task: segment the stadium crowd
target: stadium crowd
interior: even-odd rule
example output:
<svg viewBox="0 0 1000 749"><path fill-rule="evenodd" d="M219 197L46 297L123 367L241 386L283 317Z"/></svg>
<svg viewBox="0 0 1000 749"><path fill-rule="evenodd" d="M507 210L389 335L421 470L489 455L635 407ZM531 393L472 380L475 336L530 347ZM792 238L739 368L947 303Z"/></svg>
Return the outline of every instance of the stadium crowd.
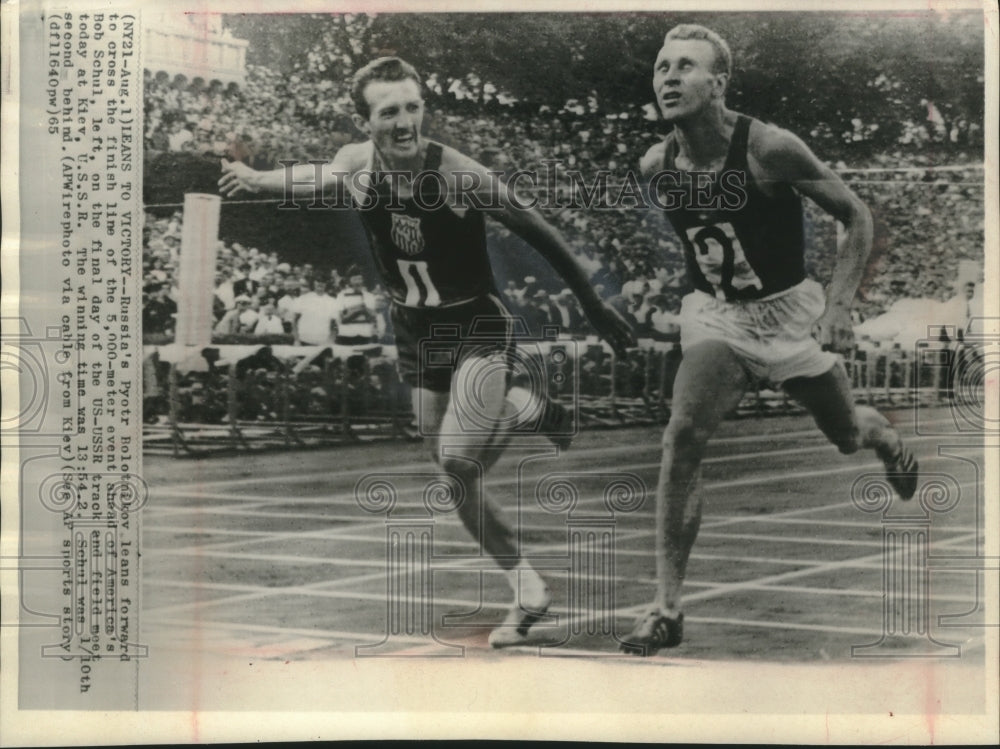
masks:
<svg viewBox="0 0 1000 749"><path fill-rule="evenodd" d="M558 160L560 173L547 215L567 235L595 284L635 317L645 333L669 334L673 329L662 313L675 311L682 292L682 260L676 238L656 211L638 210L628 204L587 209L566 205L571 182L564 172L577 169L589 187L602 169L608 174L608 194L613 198L640 156L661 134L644 116L602 115L591 102L571 102L560 112L540 111L535 117L500 106L472 109L467 102L454 101L452 110L430 111L428 134L469 153L494 170L533 169L545 176L548 160ZM346 86L298 75L283 76L263 66L248 66L247 84L241 88L193 85L146 74L146 152L185 151L244 160L257 168L274 168L278 160L329 157L342 145L360 136L350 123L351 106ZM858 305L859 320L884 313L900 295L943 301L955 293L956 270L960 259L981 259L983 229L981 173L974 164L965 169L937 171L932 157L913 149L875 156L864 169L852 172L842 160L833 161L874 212L878 228L871 274L862 287ZM227 328L246 329L268 300L276 306L283 290L308 294L319 275L329 282L328 295L337 296L347 281L340 269L293 268L265 251L227 246L220 248L220 284L237 283L249 273L257 283L241 322L227 321ZM569 323L566 313L556 315L551 305L563 292L539 275L537 280L516 279L508 297L527 318ZM819 212L807 207L808 270L818 278L827 278L832 267L835 226ZM174 269L176 258L157 257L150 246L150 272L159 275ZM174 251L179 232L176 217L157 233ZM150 330L162 329L163 314L154 313ZM223 290L224 312L233 311L233 299ZM503 238L507 231L491 223L490 232ZM374 286L370 289L384 309L384 295ZM288 316L279 308L274 311L288 324Z"/></svg>
<svg viewBox="0 0 1000 749"><path fill-rule="evenodd" d="M352 265L347 268L283 262L276 253L219 240L216 249L216 270L213 306L216 338L227 336L247 339L267 337L271 340L306 345L319 345L346 340L356 343L391 342L392 332L388 312L388 297L380 283L367 283L362 273ZM179 262L182 216L178 212L164 219L147 212L144 236L144 335L148 341L166 342L174 332L179 295L177 270ZM527 334L538 335L543 327L557 326L564 332L582 337L593 333L574 295L567 288L550 292L535 276L526 276L520 281L510 280L502 292L511 310L526 321ZM674 303L666 284L677 279L660 274L660 278L625 282L619 300L622 310L633 316L636 326L652 331L657 326L670 334L669 320L662 314ZM605 277L599 264L592 264L596 282Z"/></svg>
<svg viewBox="0 0 1000 749"><path fill-rule="evenodd" d="M589 102L570 102L560 111L539 111L533 115L495 104L485 107L439 96L428 107L427 135L464 151L494 170L529 169L546 176L558 160L555 194L544 183L535 186L545 214L567 237L600 293L629 318L642 338L671 342L679 339L676 313L686 288L679 242L659 213L612 200L643 152L663 134L645 115L605 115ZM867 159L863 169L850 169L848 148L830 161L872 210L876 223L876 239L868 277L863 281L854 313L856 324L898 314L900 300L929 300L947 307L956 297L959 264L971 260L981 267L983 247L982 172L978 164L940 170L930 150L902 149ZM245 86L198 85L145 74L145 145L147 160L162 152L181 152L243 160L258 169L274 168L279 160L330 157L344 144L361 137L350 122L351 104L346 86L249 65ZM273 251L220 240L217 247L214 341L304 344L392 342L386 290L340 258L316 264L287 262ZM171 340L178 304L177 278L182 216L149 212L144 231L144 336L149 343ZM503 293L512 312L526 320L528 335L537 335L548 325L579 338L593 334L572 294L542 272L503 277ZM806 203L807 271L819 280L830 278L837 227L825 214ZM305 412L340 409L338 376L312 364L299 373L295 393L315 400L293 404ZM568 204L574 169L590 188L599 173L606 173L609 202L588 208ZM611 375L594 355L580 371L596 389L606 389ZM184 391L197 401L214 402L210 383ZM489 221L490 245L506 241L508 231ZM637 359L621 382L640 381L644 364ZM261 372L258 390L274 388L274 375ZM259 410L241 405L249 419Z"/></svg>

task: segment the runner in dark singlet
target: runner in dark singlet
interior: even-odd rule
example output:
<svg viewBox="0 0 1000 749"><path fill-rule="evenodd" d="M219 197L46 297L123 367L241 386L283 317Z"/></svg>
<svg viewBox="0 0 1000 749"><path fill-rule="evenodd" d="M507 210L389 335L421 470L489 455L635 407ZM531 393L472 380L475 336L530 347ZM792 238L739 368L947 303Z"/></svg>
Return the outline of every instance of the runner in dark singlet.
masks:
<svg viewBox="0 0 1000 749"><path fill-rule="evenodd" d="M855 407L842 361L820 344L845 352L853 343L849 311L871 249L872 219L865 205L795 135L727 110L724 99L732 62L728 46L717 34L701 26L681 25L668 32L654 66L653 86L663 117L675 127L665 141L650 148L640 166L653 185L673 191L661 202L684 247L690 279L696 290L683 300L680 318L683 359L675 379L670 422L664 432L656 515L657 594L622 645L624 651L644 655L681 644L683 633L681 590L688 559L698 532L702 508L701 496L693 492L705 446L723 417L738 405L748 387L762 380L781 387L810 411L821 431L845 454L870 447L885 464L889 481L904 499L914 496L918 463L886 419L869 407ZM826 290L803 274L803 217L799 194L809 197L845 226L832 278Z"/></svg>
<svg viewBox="0 0 1000 749"><path fill-rule="evenodd" d="M409 385L438 392L450 392L453 369L446 367L421 367L420 342L432 340L434 330L457 325L458 333L451 344L442 340L433 347L436 355L443 356L450 347L456 360L472 353L510 353L514 346L513 321L496 290L486 242L485 218L482 211L466 210L460 215L446 205L440 182L435 177L420 180L417 194L404 199L392 193L390 179L384 178L365 189L360 216L367 231L376 264L392 299L392 319L399 355L400 375ZM419 172L439 175L445 148L441 144L427 140L426 153ZM479 351L469 345L473 323L487 350ZM373 175L387 168L375 153Z"/></svg>
<svg viewBox="0 0 1000 749"><path fill-rule="evenodd" d="M368 232L375 261L394 301L407 306L429 308L454 305L495 291L492 270L487 252L484 214L480 211L467 211L460 215L444 204L447 196L442 194L441 183L435 178L420 179L417 195L404 199L392 194L390 179L384 178L376 184L369 186L365 194L366 206L359 214ZM441 144L427 140L425 158L419 169L422 173L439 174L445 149ZM387 168L376 159L374 173Z"/></svg>
<svg viewBox="0 0 1000 749"><path fill-rule="evenodd" d="M420 133L424 110L420 79L413 67L397 58L379 58L357 72L353 82L354 123L370 140L345 146L322 169L318 185L312 163L269 172L257 172L240 163L224 163L220 189L229 196L241 190L282 192L289 176L297 194L331 194L349 188L369 232L376 263L393 299L393 318L402 375L414 385L414 407L422 434L428 435L443 480L452 485L462 523L507 573L516 598L507 619L489 637L494 647L524 643L530 627L546 610L552 597L543 579L521 556L512 532L480 489L483 473L496 461L509 434L510 414L535 412L527 401L540 395L508 386L511 320L497 295L486 251L483 215L464 199L475 194L475 205L491 207L489 212L543 255L579 298L594 328L619 352L635 342L622 317L598 297L563 237L536 212L528 209L482 165L450 148L425 140ZM421 358L429 344L446 361L451 365L433 367ZM459 416L473 414L474 431ZM454 332L442 338L441 329Z"/></svg>
<svg viewBox="0 0 1000 749"><path fill-rule="evenodd" d="M731 301L764 298L793 287L805 279L804 255L805 245L802 202L798 193L788 184L772 184L773 195L764 193L749 167L747 151L750 129L763 127L760 123L744 115L737 115L728 152L719 175L710 175L710 191L706 194L708 208L698 208L693 196L667 214L684 246L688 276L695 289ZM678 174L682 172L676 162L680 147L677 137L672 133L667 136L663 148L663 170Z"/></svg>

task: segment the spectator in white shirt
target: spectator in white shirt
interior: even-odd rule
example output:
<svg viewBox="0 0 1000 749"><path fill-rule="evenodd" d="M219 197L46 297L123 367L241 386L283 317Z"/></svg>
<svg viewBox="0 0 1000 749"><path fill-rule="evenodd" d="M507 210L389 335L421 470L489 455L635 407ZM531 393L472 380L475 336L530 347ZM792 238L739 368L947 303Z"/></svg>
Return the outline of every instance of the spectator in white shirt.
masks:
<svg viewBox="0 0 1000 749"><path fill-rule="evenodd" d="M359 272L349 276L348 287L338 294L337 301L339 309L338 328L335 342L342 345L358 345L372 343L380 334L377 328L378 318L376 311L376 297L364 288L364 278Z"/></svg>
<svg viewBox="0 0 1000 749"><path fill-rule="evenodd" d="M326 293L326 281L318 279L314 281L314 290L300 296L296 311L295 334L296 343L303 345L324 345L332 342L335 334L339 309L337 301Z"/></svg>
<svg viewBox="0 0 1000 749"><path fill-rule="evenodd" d="M254 336L275 335L279 335L285 333L281 318L276 314L274 305L269 303L262 306L256 325L253 330Z"/></svg>
<svg viewBox="0 0 1000 749"><path fill-rule="evenodd" d="M250 298L245 296L240 296L235 299L234 308L227 311L223 317L215 326L214 332L227 335L238 334L244 332L243 321L243 317L250 309Z"/></svg>
<svg viewBox="0 0 1000 749"><path fill-rule="evenodd" d="M276 311L278 315L282 320L287 332L292 332L297 314L300 300L300 287L297 280L289 278L283 282L284 292L278 299L276 307Z"/></svg>
<svg viewBox="0 0 1000 749"><path fill-rule="evenodd" d="M178 120L173 123L168 140L170 150L175 152L184 150L185 145L191 142L194 138L192 130L190 126L182 121Z"/></svg>
<svg viewBox="0 0 1000 749"><path fill-rule="evenodd" d="M217 271L216 276L216 281L215 296L218 297L223 304L227 312L234 309L236 305L236 295L233 286L232 280L223 273Z"/></svg>
<svg viewBox="0 0 1000 749"><path fill-rule="evenodd" d="M635 295L643 295L648 289L647 281L641 277L635 277L623 283L621 291L622 296L629 300L633 300Z"/></svg>
<svg viewBox="0 0 1000 749"><path fill-rule="evenodd" d="M955 326L957 330L963 331L963 335L970 332L977 333L982 333L976 330L976 318L983 317L983 299L980 286L973 280L969 280L961 284L959 293L945 303L947 323Z"/></svg>
<svg viewBox="0 0 1000 749"><path fill-rule="evenodd" d="M248 298L249 304L243 306L239 319L241 333L253 333L260 316L260 300L256 297ZM240 307L240 300L247 297L237 297L237 306Z"/></svg>

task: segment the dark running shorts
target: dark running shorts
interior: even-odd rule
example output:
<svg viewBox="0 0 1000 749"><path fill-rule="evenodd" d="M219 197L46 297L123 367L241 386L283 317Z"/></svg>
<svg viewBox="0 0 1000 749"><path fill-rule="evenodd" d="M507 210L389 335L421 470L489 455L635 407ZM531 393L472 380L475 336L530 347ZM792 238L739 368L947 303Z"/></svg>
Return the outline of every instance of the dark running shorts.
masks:
<svg viewBox="0 0 1000 749"><path fill-rule="evenodd" d="M503 353L510 362L514 349L511 315L496 296L488 295L454 306L434 308L414 308L393 303L391 313L398 353L398 366L401 379L410 385L438 392L449 392L453 375L461 362L472 356L491 356Z"/></svg>

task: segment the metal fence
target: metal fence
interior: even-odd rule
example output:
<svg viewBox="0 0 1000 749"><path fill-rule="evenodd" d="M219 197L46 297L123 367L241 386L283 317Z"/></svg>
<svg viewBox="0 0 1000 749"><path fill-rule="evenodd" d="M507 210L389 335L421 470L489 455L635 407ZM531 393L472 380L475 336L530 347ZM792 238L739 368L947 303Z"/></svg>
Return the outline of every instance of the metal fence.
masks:
<svg viewBox="0 0 1000 749"><path fill-rule="evenodd" d="M374 347L347 353L324 349L308 357L276 355L277 347L261 346L246 355L235 355L225 347L207 347L194 355L200 366L165 360L154 346L147 349L144 365L144 450L179 456L216 451L292 449L390 439L417 439L409 388L397 378L394 349ZM670 415L670 394L682 354L679 344L648 342L621 358L598 342L560 340L551 342L520 357L517 365L534 369L535 381L545 383L551 396L577 411L579 428L606 428L667 423ZM858 348L844 361L857 402L887 407L948 402L960 386L966 398L977 398L982 386L982 352L975 345L959 342L921 341L913 350ZM801 410L783 391L759 387L749 391L732 416L787 414Z"/></svg>

